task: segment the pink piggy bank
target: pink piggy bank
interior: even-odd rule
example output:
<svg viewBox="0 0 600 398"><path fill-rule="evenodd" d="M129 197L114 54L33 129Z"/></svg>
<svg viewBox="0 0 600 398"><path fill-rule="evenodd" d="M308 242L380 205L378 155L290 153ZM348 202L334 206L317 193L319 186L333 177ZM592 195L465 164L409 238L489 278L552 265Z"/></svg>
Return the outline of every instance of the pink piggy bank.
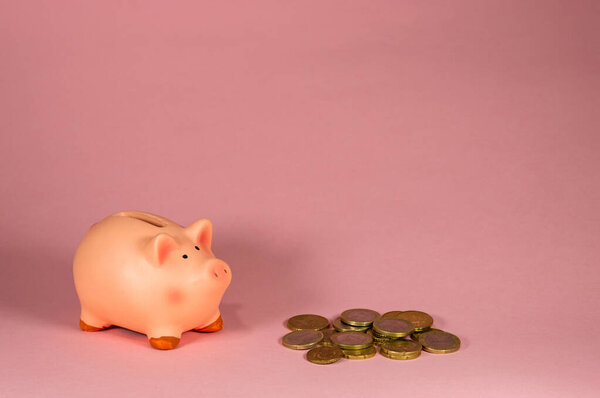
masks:
<svg viewBox="0 0 600 398"><path fill-rule="evenodd" d="M177 346L183 332L190 330L201 332L212 332L220 330L223 325L219 309L222 297L231 280L231 270L225 262L216 258L211 250L212 225L208 219L201 219L184 228L172 221L149 213L130 211L112 215L93 225L83 239L75 254L73 268L75 286L81 305L80 328L85 331L97 331L115 325L145 334L154 349L171 349Z"/></svg>

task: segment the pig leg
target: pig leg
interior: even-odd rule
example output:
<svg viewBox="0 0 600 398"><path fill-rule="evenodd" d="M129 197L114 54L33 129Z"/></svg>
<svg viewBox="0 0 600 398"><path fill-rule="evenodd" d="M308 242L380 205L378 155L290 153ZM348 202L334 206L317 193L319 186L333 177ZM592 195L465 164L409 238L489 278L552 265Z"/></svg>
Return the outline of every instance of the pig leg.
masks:
<svg viewBox="0 0 600 398"><path fill-rule="evenodd" d="M81 330L86 331L98 331L109 328L112 325L108 322L104 321L92 315L83 308L81 312L80 322L80 326Z"/></svg>
<svg viewBox="0 0 600 398"><path fill-rule="evenodd" d="M177 333L155 330L147 334L149 342L151 346L157 349L163 350L167 350L175 348L180 343L181 333ZM159 337L151 337L153 336L161 336Z"/></svg>
<svg viewBox="0 0 600 398"><path fill-rule="evenodd" d="M223 327L223 321L220 315L219 318L214 322L207 326L201 328L197 328L193 329L194 331L203 333L214 332L221 330Z"/></svg>

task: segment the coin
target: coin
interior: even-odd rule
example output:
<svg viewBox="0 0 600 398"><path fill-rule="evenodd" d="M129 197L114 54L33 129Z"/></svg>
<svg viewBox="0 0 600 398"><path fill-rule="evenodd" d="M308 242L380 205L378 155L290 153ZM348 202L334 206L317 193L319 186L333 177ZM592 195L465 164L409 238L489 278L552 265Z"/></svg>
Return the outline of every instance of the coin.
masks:
<svg viewBox="0 0 600 398"><path fill-rule="evenodd" d="M390 311L385 313L380 317L383 318L392 317L392 318L396 317L401 313L404 311Z"/></svg>
<svg viewBox="0 0 600 398"><path fill-rule="evenodd" d="M282 344L287 347L293 349L307 349L311 348L315 346L323 340L323 333L319 331L309 330L299 330L288 333L284 336L282 340Z"/></svg>
<svg viewBox="0 0 600 398"><path fill-rule="evenodd" d="M414 341L401 339L393 342L386 343L381 345L380 351L382 355L392 359L413 359L419 356L421 352L422 347L420 343Z"/></svg>
<svg viewBox="0 0 600 398"><path fill-rule="evenodd" d="M442 331L439 329L433 328L429 328L423 331L413 331L415 332L411 333L410 338L415 341L418 341L418 337L425 332L437 330L435 331Z"/></svg>
<svg viewBox="0 0 600 398"><path fill-rule="evenodd" d="M335 362L342 358L344 355L342 351L339 347L334 347L322 346L313 348L307 353L307 357L308 361L318 364L330 364Z"/></svg>
<svg viewBox="0 0 600 398"><path fill-rule="evenodd" d="M342 350L344 358L356 360L361 359L367 359L372 357L376 355L377 351L375 347L372 346L367 348L361 349L346 349Z"/></svg>
<svg viewBox="0 0 600 398"><path fill-rule="evenodd" d="M369 330L374 337L381 338L381 339L388 338L393 338L388 336L380 334L380 333L376 331L378 330L370 329Z"/></svg>
<svg viewBox="0 0 600 398"><path fill-rule="evenodd" d="M366 326L360 327L348 325L343 322L342 321L341 317L335 319L332 323L333 327L339 332L343 332L356 331L361 332L365 331L369 329L369 326Z"/></svg>
<svg viewBox="0 0 600 398"><path fill-rule="evenodd" d="M375 332L371 329L370 329L365 332L365 333L373 338L373 343L376 344L380 344L392 341L399 339L400 338L395 338L383 337Z"/></svg>
<svg viewBox="0 0 600 398"><path fill-rule="evenodd" d="M287 327L292 330L320 330L325 329L329 327L329 320L321 316L312 314L305 314L301 315L297 315L290 318L287 322Z"/></svg>
<svg viewBox="0 0 600 398"><path fill-rule="evenodd" d="M341 314L341 318L343 322L349 325L356 326L370 326L373 322L373 321L379 317L379 313L375 311L367 309L351 309L345 311Z"/></svg>
<svg viewBox="0 0 600 398"><path fill-rule="evenodd" d="M380 350L381 355L390 359L399 360L405 360L414 359L420 356L420 352L415 354L395 354L382 350Z"/></svg>
<svg viewBox="0 0 600 398"><path fill-rule="evenodd" d="M419 311L403 311L393 317L399 319L403 319L408 321L412 323L415 331L422 331L427 329L431 327L433 323L433 318L429 314Z"/></svg>
<svg viewBox="0 0 600 398"><path fill-rule="evenodd" d="M373 324L373 331L378 334L384 337L403 337L409 335L414 329L412 324L408 321L402 319L390 318L380 318L375 320Z"/></svg>
<svg viewBox="0 0 600 398"><path fill-rule="evenodd" d="M442 354L456 352L460 346L460 339L454 335L446 332L435 330L422 333L418 338L418 342L423 345L423 350L431 353Z"/></svg>
<svg viewBox="0 0 600 398"><path fill-rule="evenodd" d="M335 345L331 340L331 336L338 333L337 332L337 331L333 329L325 329L320 331L323 333L324 337L323 341L320 343L324 346L335 346Z"/></svg>
<svg viewBox="0 0 600 398"><path fill-rule="evenodd" d="M364 333L358 332L341 332L331 336L331 340L341 348L344 349L355 349L355 350L367 348L371 346L373 342L372 337Z"/></svg>

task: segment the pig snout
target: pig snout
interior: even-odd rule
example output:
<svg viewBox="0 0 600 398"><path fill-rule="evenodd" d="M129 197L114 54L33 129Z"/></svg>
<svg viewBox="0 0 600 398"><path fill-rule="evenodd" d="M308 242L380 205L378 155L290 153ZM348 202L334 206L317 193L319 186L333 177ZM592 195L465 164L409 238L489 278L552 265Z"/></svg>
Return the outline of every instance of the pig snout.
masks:
<svg viewBox="0 0 600 398"><path fill-rule="evenodd" d="M207 265L207 272L209 277L224 283L228 283L231 279L231 271L228 265L224 262L220 260L216 259L210 261Z"/></svg>

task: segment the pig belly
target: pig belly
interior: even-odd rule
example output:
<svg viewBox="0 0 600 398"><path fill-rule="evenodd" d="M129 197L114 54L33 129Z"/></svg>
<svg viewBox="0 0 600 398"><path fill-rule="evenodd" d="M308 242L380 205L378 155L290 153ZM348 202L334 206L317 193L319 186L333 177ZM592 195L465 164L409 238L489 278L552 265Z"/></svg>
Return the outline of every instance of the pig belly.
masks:
<svg viewBox="0 0 600 398"><path fill-rule="evenodd" d="M152 274L151 265L142 262L128 263L121 259L111 258L89 259L84 263L77 258L74 267L77 292L79 296L83 312L87 312L94 318L102 320L103 325L91 325L99 327L108 324L122 327L144 334L155 332L162 334L168 333L175 334L209 325L220 317L218 309L207 313L205 305L184 305L182 310L174 308L166 298L162 281L156 279L156 274Z"/></svg>
<svg viewBox="0 0 600 398"><path fill-rule="evenodd" d="M151 311L155 303L152 295L147 294L150 280L149 265L142 259L132 258L131 254L136 252L135 247L143 242L143 238L137 233L138 238L134 240L117 232L111 233L114 228L110 228L112 223L108 220L98 224L90 229L76 252L73 265L74 281L82 309L82 314L87 313L94 319L98 319L108 324L121 326L144 334L151 323ZM121 227L118 222L114 227Z"/></svg>

